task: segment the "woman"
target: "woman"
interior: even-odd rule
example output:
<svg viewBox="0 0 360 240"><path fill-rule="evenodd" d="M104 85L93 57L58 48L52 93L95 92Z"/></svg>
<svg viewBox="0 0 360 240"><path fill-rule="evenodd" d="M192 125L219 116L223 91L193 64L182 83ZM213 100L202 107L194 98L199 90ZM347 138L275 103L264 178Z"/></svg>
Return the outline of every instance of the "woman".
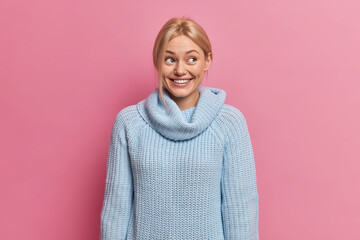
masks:
<svg viewBox="0 0 360 240"><path fill-rule="evenodd" d="M200 86L205 72L209 69L212 59L211 45L205 32L201 26L189 18L171 18L161 29L156 39L153 51L154 65L159 74L159 86L145 99L135 105L129 106L120 111L116 117L112 132L108 158L105 194L101 216L101 226L100 239L139 239L143 240L174 239L232 239L236 240L249 239L258 239L258 197L254 159L249 133L244 116L237 108L224 103L226 94L222 89Z"/></svg>

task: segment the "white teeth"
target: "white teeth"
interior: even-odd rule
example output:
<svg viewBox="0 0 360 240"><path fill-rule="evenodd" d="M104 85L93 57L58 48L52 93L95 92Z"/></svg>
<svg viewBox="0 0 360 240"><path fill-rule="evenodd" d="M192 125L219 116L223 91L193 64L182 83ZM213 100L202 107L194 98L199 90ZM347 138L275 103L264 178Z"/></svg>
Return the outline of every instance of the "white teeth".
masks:
<svg viewBox="0 0 360 240"><path fill-rule="evenodd" d="M190 81L190 79L188 80L174 80L176 79L172 80L177 83L188 83L186 82Z"/></svg>

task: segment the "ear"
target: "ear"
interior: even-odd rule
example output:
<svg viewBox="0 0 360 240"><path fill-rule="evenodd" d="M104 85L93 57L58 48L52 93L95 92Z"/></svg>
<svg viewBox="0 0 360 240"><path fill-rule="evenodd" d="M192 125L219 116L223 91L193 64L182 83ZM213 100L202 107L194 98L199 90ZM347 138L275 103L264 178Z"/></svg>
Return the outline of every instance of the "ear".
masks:
<svg viewBox="0 0 360 240"><path fill-rule="evenodd" d="M211 55L210 57L211 53L210 51L208 54L208 55L205 60L205 70L206 72L209 68L211 64Z"/></svg>

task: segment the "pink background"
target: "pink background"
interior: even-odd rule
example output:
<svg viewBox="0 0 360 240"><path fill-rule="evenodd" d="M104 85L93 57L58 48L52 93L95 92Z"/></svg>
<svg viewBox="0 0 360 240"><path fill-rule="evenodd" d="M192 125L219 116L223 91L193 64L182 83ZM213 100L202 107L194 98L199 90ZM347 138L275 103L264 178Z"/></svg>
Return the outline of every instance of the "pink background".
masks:
<svg viewBox="0 0 360 240"><path fill-rule="evenodd" d="M36 1L2 0L0 4L0 136L1 145L0 186L0 239L85 239L98 239L102 204L105 184L107 154L112 126L116 115L122 108L137 103L149 95L157 85L152 60L152 48L157 32L168 19L174 16L188 16L199 22L207 31L213 46L214 59L207 78L203 79L203 85L225 89L227 93L226 103L239 108L246 117L253 145L257 173L260 209L259 226L260 238L272 240L337 239L360 239L360 170L359 155L360 117L360 31L359 0L248 1L120 1L40 0Z"/></svg>

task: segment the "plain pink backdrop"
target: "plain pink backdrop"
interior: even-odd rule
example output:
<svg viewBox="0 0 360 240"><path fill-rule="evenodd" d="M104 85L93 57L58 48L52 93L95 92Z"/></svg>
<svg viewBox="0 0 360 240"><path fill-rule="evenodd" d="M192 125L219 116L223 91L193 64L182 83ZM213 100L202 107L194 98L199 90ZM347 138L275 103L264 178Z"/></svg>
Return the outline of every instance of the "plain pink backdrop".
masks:
<svg viewBox="0 0 360 240"><path fill-rule="evenodd" d="M1 146L0 157L0 239L62 240L67 239L98 239L106 173L106 164L112 126L116 115L122 108L137 103L149 95L157 85L152 60L152 48L157 33L165 22L174 15L191 17L205 28L212 42L214 59L207 78L203 79L203 85L224 89L227 93L226 102L240 109L246 118L252 140L257 172L260 217L259 222L260 239L267 240L342 239L351 240L360 239L359 137L360 133L360 31L359 0L248 1L122 1L40 0L36 1L2 0L0 4L0 141Z"/></svg>

